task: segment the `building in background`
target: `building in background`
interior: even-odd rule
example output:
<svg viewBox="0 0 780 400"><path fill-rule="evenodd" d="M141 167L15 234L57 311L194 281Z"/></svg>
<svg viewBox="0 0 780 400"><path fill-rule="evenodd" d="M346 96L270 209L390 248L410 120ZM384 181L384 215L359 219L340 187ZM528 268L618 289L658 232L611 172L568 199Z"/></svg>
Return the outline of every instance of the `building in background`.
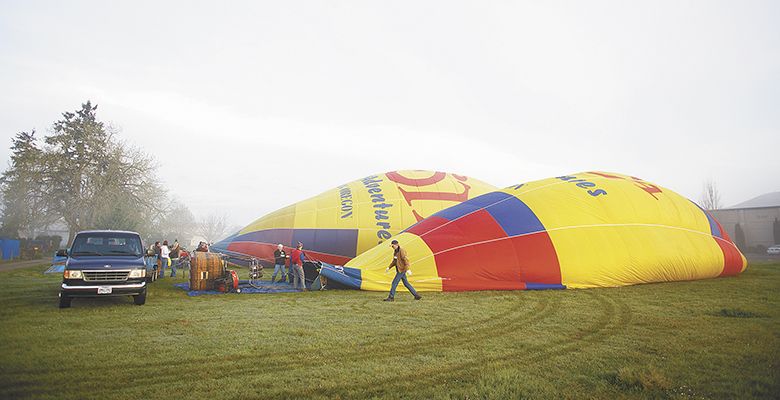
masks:
<svg viewBox="0 0 780 400"><path fill-rule="evenodd" d="M780 244L780 222L775 222L780 220L780 192L771 192L727 208L709 211L719 222L727 233L743 252L764 252L766 248L775 244ZM741 243L740 235L744 237L744 241Z"/></svg>

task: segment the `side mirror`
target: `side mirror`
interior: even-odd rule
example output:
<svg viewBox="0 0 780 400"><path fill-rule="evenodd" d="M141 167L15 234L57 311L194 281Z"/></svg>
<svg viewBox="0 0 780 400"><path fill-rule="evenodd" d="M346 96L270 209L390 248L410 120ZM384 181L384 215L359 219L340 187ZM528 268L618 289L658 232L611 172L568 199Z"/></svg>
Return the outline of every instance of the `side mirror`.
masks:
<svg viewBox="0 0 780 400"><path fill-rule="evenodd" d="M67 251L66 249L60 249L56 252L56 256L59 257L66 257L68 256Z"/></svg>
<svg viewBox="0 0 780 400"><path fill-rule="evenodd" d="M155 252L153 250L147 249L146 252L146 256L149 257L155 256Z"/></svg>

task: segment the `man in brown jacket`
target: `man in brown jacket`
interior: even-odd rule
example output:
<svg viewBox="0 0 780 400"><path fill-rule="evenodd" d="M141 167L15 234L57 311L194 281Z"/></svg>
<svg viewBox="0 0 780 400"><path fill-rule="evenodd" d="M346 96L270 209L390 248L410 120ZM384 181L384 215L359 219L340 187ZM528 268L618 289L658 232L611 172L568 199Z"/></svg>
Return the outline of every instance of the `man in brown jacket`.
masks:
<svg viewBox="0 0 780 400"><path fill-rule="evenodd" d="M390 245L394 250L393 259L392 263L387 267L386 271L393 267L396 267L396 275L393 280L390 292L388 298L384 299L384 301L394 301L396 289L400 281L403 281L404 286L409 290L416 300L420 300L421 296L416 291L409 282L407 278L407 272L409 269L410 263L406 251L400 247L397 240L393 240Z"/></svg>

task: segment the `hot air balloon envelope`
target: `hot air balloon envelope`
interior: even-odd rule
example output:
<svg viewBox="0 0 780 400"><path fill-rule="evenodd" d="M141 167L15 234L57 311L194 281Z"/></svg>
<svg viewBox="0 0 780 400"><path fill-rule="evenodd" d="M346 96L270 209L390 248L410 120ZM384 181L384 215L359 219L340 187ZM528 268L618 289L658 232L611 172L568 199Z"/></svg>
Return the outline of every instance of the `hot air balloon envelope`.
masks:
<svg viewBox="0 0 780 400"><path fill-rule="evenodd" d="M746 260L715 219L693 202L670 190L635 177L605 172L585 172L521 184L480 196L436 213L412 226L394 238L408 253L413 273L408 279L418 291L444 291L538 289L612 287L644 283L699 279L740 274L746 267ZM321 273L328 278L349 286L366 290L388 290L394 274L384 272L392 259L392 250L386 245L380 245L351 260L340 270L328 267Z"/></svg>
<svg viewBox="0 0 780 400"><path fill-rule="evenodd" d="M259 218L236 234L212 246L218 250L225 250L255 256L266 261L273 261L273 253L279 243L285 246L294 246L301 241L309 258L342 265L359 254L375 246L428 216L472 198L493 191L495 187L475 179L451 173L413 170L372 175L343 185L314 197L281 209Z"/></svg>

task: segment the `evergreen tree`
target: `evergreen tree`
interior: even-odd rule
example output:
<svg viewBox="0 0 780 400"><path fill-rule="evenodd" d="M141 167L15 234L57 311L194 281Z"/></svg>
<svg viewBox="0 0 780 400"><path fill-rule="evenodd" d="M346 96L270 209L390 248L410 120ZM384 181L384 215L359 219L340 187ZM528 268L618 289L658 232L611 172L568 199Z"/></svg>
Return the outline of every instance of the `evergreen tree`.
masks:
<svg viewBox="0 0 780 400"><path fill-rule="evenodd" d="M20 132L13 139L11 148L12 154L9 168L2 175L0 179L0 189L3 198L2 223L2 234L11 237L18 237L21 230L27 232L30 237L35 236L35 230L42 228L56 219L49 215L45 201L42 183L44 172L42 162L44 152L39 148L34 130L30 132Z"/></svg>
<svg viewBox="0 0 780 400"><path fill-rule="evenodd" d="M39 147L34 133L20 132L13 140L11 164L2 176L0 189L3 199L2 228L6 235L18 236L22 230L30 237L34 236L34 230L57 221L63 221L69 228L69 243L80 229L98 229L142 230L149 227L164 214L165 194L156 178L156 166L151 158L140 150L117 140L115 131L97 119L96 108L88 101L78 111L62 113L63 118L53 124L52 134L44 138L45 146Z"/></svg>

